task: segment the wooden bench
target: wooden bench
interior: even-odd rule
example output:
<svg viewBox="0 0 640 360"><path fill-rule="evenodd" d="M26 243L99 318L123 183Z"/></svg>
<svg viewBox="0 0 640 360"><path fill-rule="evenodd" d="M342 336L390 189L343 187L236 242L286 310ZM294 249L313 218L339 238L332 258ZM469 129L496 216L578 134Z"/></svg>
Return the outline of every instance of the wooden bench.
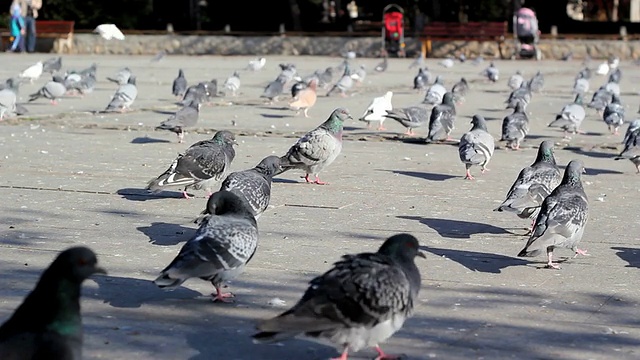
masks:
<svg viewBox="0 0 640 360"><path fill-rule="evenodd" d="M432 40L457 40L480 41L498 41L500 56L503 59L502 46L508 33L508 23L506 22L469 22L465 23L449 22L431 22L424 27L421 41L422 43L422 54L425 58L432 51Z"/></svg>
<svg viewBox="0 0 640 360"><path fill-rule="evenodd" d="M65 52L70 52L73 46L74 21L44 20L36 20L36 38L54 38L54 52L59 53ZM2 51L6 50L8 46L5 42L5 38L8 42L10 35L9 29L0 29L0 44Z"/></svg>

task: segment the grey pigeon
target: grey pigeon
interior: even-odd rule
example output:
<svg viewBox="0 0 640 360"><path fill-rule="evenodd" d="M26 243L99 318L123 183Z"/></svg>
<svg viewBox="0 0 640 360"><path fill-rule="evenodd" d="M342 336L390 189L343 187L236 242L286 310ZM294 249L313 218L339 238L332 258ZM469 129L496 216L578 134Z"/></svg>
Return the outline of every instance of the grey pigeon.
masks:
<svg viewBox="0 0 640 360"><path fill-rule="evenodd" d="M622 105L618 96L614 94L611 101L605 108L603 114L603 118L604 122L608 125L609 130L615 135L617 135L619 127L624 123L625 110L623 105Z"/></svg>
<svg viewBox="0 0 640 360"><path fill-rule="evenodd" d="M16 94L18 94L19 90L20 83L20 79L16 78L8 78L2 83L0 83L0 90L2 90L7 89L12 91Z"/></svg>
<svg viewBox="0 0 640 360"><path fill-rule="evenodd" d="M521 73L518 69L518 71L510 77L507 84L510 89L515 90L521 87L521 85L525 82L524 78Z"/></svg>
<svg viewBox="0 0 640 360"><path fill-rule="evenodd" d="M166 51L163 50L159 52L150 60L150 63L156 63L162 60L167 55Z"/></svg>
<svg viewBox="0 0 640 360"><path fill-rule="evenodd" d="M28 110L22 105L18 103L16 103L15 106L15 114L19 116L24 115L28 113Z"/></svg>
<svg viewBox="0 0 640 360"><path fill-rule="evenodd" d="M350 65L346 62L344 69L343 75L341 77L331 89L327 92L326 96L330 96L334 91L339 91L341 96L345 97L347 96L346 92L352 88L354 84L354 80L353 79Z"/></svg>
<svg viewBox="0 0 640 360"><path fill-rule="evenodd" d="M456 115L456 109L453 100L453 94L449 92L446 92L443 97L442 103L432 108L429 121L429 132L426 142L447 140L450 138L450 134L453 129Z"/></svg>
<svg viewBox="0 0 640 360"><path fill-rule="evenodd" d="M552 127L559 127L563 129L566 137L569 132L574 134L580 131L580 127L587 114L583 106L583 99L581 94L577 94L573 103L565 105L560 113L556 115L556 119L547 126Z"/></svg>
<svg viewBox="0 0 640 360"><path fill-rule="evenodd" d="M569 51L568 53L562 55L561 60L566 61L571 61L573 58L573 52Z"/></svg>
<svg viewBox="0 0 640 360"><path fill-rule="evenodd" d="M585 68L579 71L576 77L576 79L579 78L590 79L592 74L591 75L591 70L587 67L585 67Z"/></svg>
<svg viewBox="0 0 640 360"><path fill-rule="evenodd" d="M545 250L548 258L547 267L559 269L558 265L553 263L553 252L555 248L570 248L576 255L587 255L586 251L579 249L578 245L582 238L588 218L588 200L582 185L581 174L585 172L584 163L579 160L572 160L567 166L561 182L543 202L539 213L535 221L531 235L525 247L517 256L522 257L530 257L538 255Z"/></svg>
<svg viewBox="0 0 640 360"><path fill-rule="evenodd" d="M105 112L112 112L116 111L123 112L128 109L130 109L130 107L135 100L137 96L138 92L136 84L136 77L132 75L128 78L128 83L120 86L116 91L112 99L105 109Z"/></svg>
<svg viewBox="0 0 640 360"><path fill-rule="evenodd" d="M473 180L474 178L470 172L470 168L474 165L480 166L482 173L488 170L486 166L490 161L495 149L494 138L488 131L486 121L481 115L474 115L471 123L473 125L470 131L466 133L461 137L458 147L459 157L465 166L466 170L465 179Z"/></svg>
<svg viewBox="0 0 640 360"><path fill-rule="evenodd" d="M211 79L213 80L201 82L206 85L207 91L207 101L205 102L210 103L212 100L212 98L218 96L218 84L217 79Z"/></svg>
<svg viewBox="0 0 640 360"><path fill-rule="evenodd" d="M424 68L419 68L418 73L415 77L414 80L414 86L413 88L417 90L424 90L428 85L430 81L431 76L426 67Z"/></svg>
<svg viewBox="0 0 640 360"><path fill-rule="evenodd" d="M434 105L441 103L444 95L448 91L445 87L441 76L438 75L434 81L434 84L431 85L427 91L423 103L427 104Z"/></svg>
<svg viewBox="0 0 640 360"><path fill-rule="evenodd" d="M625 146L622 152L614 160L619 160L626 159L631 161L635 166L638 174L640 174L640 120L635 120L630 123L625 135L624 141L623 142Z"/></svg>
<svg viewBox="0 0 640 360"><path fill-rule="evenodd" d="M197 142L192 145L182 154L177 157L166 171L155 179L149 182L146 189L155 192L162 191L165 187L176 186L184 186L183 197L190 198L186 191L189 186L195 189L202 189L206 191L210 194L214 184L225 177L235 156L235 151L233 147L237 143L234 134L229 131L223 130L217 132L212 139Z"/></svg>
<svg viewBox="0 0 640 360"><path fill-rule="evenodd" d="M586 107L592 108L599 112L603 111L611 100L611 93L607 90L606 85L603 85L595 92L590 103Z"/></svg>
<svg viewBox="0 0 640 360"><path fill-rule="evenodd" d="M174 80L172 84L172 93L174 96L184 98L185 95L187 91L188 85L188 83L186 77L185 77L183 69L179 69L178 75Z"/></svg>
<svg viewBox="0 0 640 360"><path fill-rule="evenodd" d="M580 77L582 78L577 78L574 83L573 89L573 93L575 94L584 95L587 91L588 93L590 85L588 79L584 78Z"/></svg>
<svg viewBox="0 0 640 360"><path fill-rule="evenodd" d="M351 73L351 78L355 81L361 84L363 83L367 75L366 69L365 65L360 65L356 70Z"/></svg>
<svg viewBox="0 0 640 360"><path fill-rule="evenodd" d="M506 102L507 104L506 108L515 109L518 103L522 104L523 111L527 107L530 102L532 97L532 93L530 87L530 82L524 81L518 89L512 91L509 97Z"/></svg>
<svg viewBox="0 0 640 360"><path fill-rule="evenodd" d="M43 72L47 72L53 74L61 70L62 66L62 58L60 57L53 57L43 62Z"/></svg>
<svg viewBox="0 0 640 360"><path fill-rule="evenodd" d="M232 173L228 175L221 185L220 190L230 191L244 198L250 206L252 213L257 220L267 208L269 204L271 195L272 178L283 170L278 156L268 156L253 168ZM203 212L206 216L207 211Z"/></svg>
<svg viewBox="0 0 640 360"><path fill-rule="evenodd" d="M489 66L484 70L483 75L487 77L488 80L495 83L499 80L499 69L495 66L493 62L491 62Z"/></svg>
<svg viewBox="0 0 640 360"><path fill-rule="evenodd" d="M300 300L292 308L273 318L260 322L257 328L260 332L252 336L256 343L268 343L296 337L301 337L322 343L331 343L342 353L341 360L346 360L349 352L357 352L366 347L374 347L378 353L378 359L390 359L397 358L385 354L379 345L398 331L413 313L421 285L421 277L415 262L416 257L426 257L419 249L418 239L409 234L397 234L387 239L376 253L363 253L343 256L330 270L310 281L310 285Z"/></svg>
<svg viewBox="0 0 640 360"><path fill-rule="evenodd" d="M127 67L121 69L112 77L107 77L107 81L108 80L115 83L119 85L122 85L127 84L132 74L131 70Z"/></svg>
<svg viewBox="0 0 640 360"><path fill-rule="evenodd" d="M327 67L324 71L320 72L317 73L318 79L318 86L325 88L333 81L333 67Z"/></svg>
<svg viewBox="0 0 640 360"><path fill-rule="evenodd" d="M620 86L618 83L612 82L607 82L609 83L605 84L605 89L611 94L615 95L620 96L621 90L620 91Z"/></svg>
<svg viewBox="0 0 640 360"><path fill-rule="evenodd" d="M472 62L473 65L475 66L479 65L484 62L484 58L481 56L476 56Z"/></svg>
<svg viewBox="0 0 640 360"><path fill-rule="evenodd" d="M383 61L374 67L374 70L378 72L383 72L387 70L388 64L388 58L386 57L384 57Z"/></svg>
<svg viewBox="0 0 640 360"><path fill-rule="evenodd" d="M535 93L542 91L542 90L544 86L544 78L543 74L539 71L530 79L529 83L529 87L532 92L537 92Z"/></svg>
<svg viewBox="0 0 640 360"><path fill-rule="evenodd" d="M199 278L206 281L210 281L216 290L212 301L230 302L229 298L234 297L233 293L223 293L222 288L224 283L235 278L243 272L245 267L253 257L257 249L259 235L256 221L247 202L242 198L231 192L223 190L212 194L207 203L207 210L210 215L204 220L193 237L185 243L176 257L160 274L153 282L161 288L174 288L191 278Z"/></svg>
<svg viewBox="0 0 640 360"><path fill-rule="evenodd" d="M223 85L225 89L230 91L232 96L236 96L238 91L239 91L241 83L240 76L238 71L235 71L230 77L226 79Z"/></svg>
<svg viewBox="0 0 640 360"><path fill-rule="evenodd" d="M415 135L413 129L425 126L428 122L431 111L423 106L411 106L413 107L397 108L389 110L386 110L384 117L392 119L400 123L407 129L405 134L411 136Z"/></svg>
<svg viewBox="0 0 640 360"><path fill-rule="evenodd" d="M466 95L469 89L469 86L467 80L463 77L462 77L459 82L455 83L452 88L451 92L453 95L454 102L457 104L462 104L465 100Z"/></svg>
<svg viewBox="0 0 640 360"><path fill-rule="evenodd" d="M293 99L297 99L298 93L302 90L308 87L307 82L300 80L302 81L298 81L292 86L291 91L291 95Z"/></svg>
<svg viewBox="0 0 640 360"><path fill-rule="evenodd" d="M210 92L207 83L199 83L196 85L192 85L186 90L182 99L178 104L183 105L181 106L186 106L193 102L197 103L202 104L206 103L208 101Z"/></svg>
<svg viewBox="0 0 640 360"><path fill-rule="evenodd" d="M420 53L414 60L411 64L410 63L409 69L411 69L415 67L421 68L425 65L424 64L425 59L422 53Z"/></svg>
<svg viewBox="0 0 640 360"><path fill-rule="evenodd" d="M293 80L293 79L297 74L297 69L295 65L291 63L285 63L281 64L278 65L281 69L281 73L277 76L284 78L285 80L284 82L285 84Z"/></svg>
<svg viewBox="0 0 640 360"><path fill-rule="evenodd" d="M620 68L616 68L615 71L614 71L609 75L608 80L609 83L614 83L619 84L622 77L622 74Z"/></svg>
<svg viewBox="0 0 640 360"><path fill-rule="evenodd" d="M17 98L16 94L13 90L9 89L0 90L0 120L4 120L6 113L14 114L16 110L16 104Z"/></svg>
<svg viewBox="0 0 640 360"><path fill-rule="evenodd" d="M64 83L67 91L72 91L78 94L83 95L93 92L96 84L96 79L92 73L91 73L86 76L81 76L79 80L75 81L70 81L66 77Z"/></svg>
<svg viewBox="0 0 640 360"><path fill-rule="evenodd" d="M347 109L343 108L336 108L326 121L316 128L307 133L303 136L288 150L287 154L281 157L282 172L292 169L302 169L306 174L304 178L306 182L311 183L310 175L314 175L315 179L314 183L321 185L327 184L320 180L318 174L338 157L342 149L342 145L343 123L348 119L352 119L352 117Z"/></svg>
<svg viewBox="0 0 640 360"><path fill-rule="evenodd" d="M269 83L265 88L261 96L259 97L269 99L269 102L272 103L278 100L278 97L283 93L284 89L284 85L287 81L286 77L278 76L275 80Z"/></svg>
<svg viewBox="0 0 640 360"><path fill-rule="evenodd" d="M554 145L552 141L543 141L539 147L535 161L529 166L522 169L507 194L506 198L500 206L493 211L501 212L505 211L514 212L521 218L531 218L537 216L537 212L545 199L560 183L562 176L560 170L557 165L553 150Z"/></svg>
<svg viewBox="0 0 640 360"><path fill-rule="evenodd" d="M506 141L509 147L514 150L519 150L521 141L525 138L529 131L529 122L528 117L524 110L522 103L517 103L513 113L507 116L503 119L502 128L501 141Z"/></svg>
<svg viewBox="0 0 640 360"><path fill-rule="evenodd" d="M92 63L90 67L87 68L77 72L76 73L81 76L86 76L90 74L93 74L97 79L97 65L96 63Z"/></svg>
<svg viewBox="0 0 640 360"><path fill-rule="evenodd" d="M192 127L196 125L199 117L199 112L201 105L200 103L193 101L186 106L177 111L177 112L161 123L156 129L159 130L168 130L177 134L179 143L182 143L184 139L184 129L188 127Z"/></svg>
<svg viewBox="0 0 640 360"><path fill-rule="evenodd" d="M65 360L81 360L83 340L82 317L80 310L81 285L84 280L97 273L107 274L104 270L98 267L95 252L85 247L74 247L61 252L51 264L43 273L35 288L24 300L9 319L0 328L0 358L4 360L34 360L38 359Z"/></svg>
<svg viewBox="0 0 640 360"><path fill-rule="evenodd" d="M57 100L63 97L67 91L67 90L64 84L64 79L56 79L46 83L44 86L35 93L30 95L29 102L35 101L40 98L45 98L50 100L51 104L55 105L57 104Z"/></svg>

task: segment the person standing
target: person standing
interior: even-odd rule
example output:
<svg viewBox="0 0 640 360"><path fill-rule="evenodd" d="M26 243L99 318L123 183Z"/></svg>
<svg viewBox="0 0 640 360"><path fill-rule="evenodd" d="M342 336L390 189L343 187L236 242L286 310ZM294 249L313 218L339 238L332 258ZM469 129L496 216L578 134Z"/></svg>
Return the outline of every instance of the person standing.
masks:
<svg viewBox="0 0 640 360"><path fill-rule="evenodd" d="M38 11L42 6L42 0L20 0L21 4L22 14L24 18L26 34L26 48L27 52L34 52L36 43L36 19L38 16Z"/></svg>
<svg viewBox="0 0 640 360"><path fill-rule="evenodd" d="M18 48L20 52L24 52L25 48L24 43L25 25L23 17L22 17L20 5L16 2L14 2L11 7L11 15L10 30L13 41L9 51L15 52Z"/></svg>

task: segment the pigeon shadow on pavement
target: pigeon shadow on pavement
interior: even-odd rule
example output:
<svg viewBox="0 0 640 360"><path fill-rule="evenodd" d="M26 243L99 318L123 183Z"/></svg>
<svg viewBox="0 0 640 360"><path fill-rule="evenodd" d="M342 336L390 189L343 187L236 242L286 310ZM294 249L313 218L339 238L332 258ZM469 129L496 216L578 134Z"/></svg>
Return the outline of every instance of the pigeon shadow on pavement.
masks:
<svg viewBox="0 0 640 360"><path fill-rule="evenodd" d="M276 119L287 118L293 117L293 115L281 114L275 114L261 113L260 115L265 118L272 118Z"/></svg>
<svg viewBox="0 0 640 360"><path fill-rule="evenodd" d="M587 165L585 171L585 175L590 176L594 176L606 174L624 174L624 172L619 171L615 170L592 168ZM564 165L558 165L560 169L564 169L566 168L566 164Z"/></svg>
<svg viewBox="0 0 640 360"><path fill-rule="evenodd" d="M138 308L145 304L153 302L164 302L170 300L182 301L186 299L193 299L203 296L200 292L192 290L182 286L170 291L161 289L155 285L151 279L138 279L134 278L105 275L101 275L90 278L98 284L98 292L94 296L113 307L122 308Z"/></svg>
<svg viewBox="0 0 640 360"><path fill-rule="evenodd" d="M135 201L142 201L164 199L172 198L175 199L180 199L184 198L183 193L176 191L164 191L157 193L150 193L147 189L131 188L124 188L122 189L118 189L116 193L124 198L128 200ZM192 193L188 195L193 196Z"/></svg>
<svg viewBox="0 0 640 360"><path fill-rule="evenodd" d="M160 143L171 143L171 141L170 140L162 139L151 138L146 136L142 137L137 137L131 140L132 145L133 144L141 144Z"/></svg>
<svg viewBox="0 0 640 360"><path fill-rule="evenodd" d="M601 158L613 158L617 156L618 154L602 152L590 150L586 150L579 147L575 147L569 146L570 147L565 147L561 150L566 150L572 152L576 154L583 155L588 157ZM587 164L587 174L589 170Z"/></svg>
<svg viewBox="0 0 640 360"><path fill-rule="evenodd" d="M293 184L298 183L302 183L305 181L298 181L290 179L280 178L273 178L272 181L274 183L282 183Z"/></svg>
<svg viewBox="0 0 640 360"><path fill-rule="evenodd" d="M467 239L471 238L471 235L480 234L514 234L505 229L487 224L475 222L471 222L459 220L435 218L431 218L416 216L397 216L397 218L418 221L433 229L441 236L446 238Z"/></svg>
<svg viewBox="0 0 640 360"><path fill-rule="evenodd" d="M431 181L443 181L451 179L461 177L459 176L446 174L442 174L425 172L414 171L392 170L377 170L382 171L391 172L395 174L403 175L413 177L419 178Z"/></svg>
<svg viewBox="0 0 640 360"><path fill-rule="evenodd" d="M629 263L624 267L633 267L640 268L640 248L617 247L610 248L617 251L616 254L619 258Z"/></svg>
<svg viewBox="0 0 640 360"><path fill-rule="evenodd" d="M148 237L151 244L162 246L172 246L188 240L195 234L196 228L185 227L179 224L175 224L162 222L154 222L149 226L141 226L136 229Z"/></svg>
<svg viewBox="0 0 640 360"><path fill-rule="evenodd" d="M438 256L447 258L465 267L470 270L477 272L500 274L502 269L513 266L520 266L528 264L530 262L523 259L496 254L462 250L435 248L422 245L420 249Z"/></svg>

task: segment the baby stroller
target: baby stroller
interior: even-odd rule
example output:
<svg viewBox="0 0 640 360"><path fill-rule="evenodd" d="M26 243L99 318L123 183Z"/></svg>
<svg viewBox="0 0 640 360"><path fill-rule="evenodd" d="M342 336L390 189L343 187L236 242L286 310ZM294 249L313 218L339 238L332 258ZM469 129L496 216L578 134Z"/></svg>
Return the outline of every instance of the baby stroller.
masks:
<svg viewBox="0 0 640 360"><path fill-rule="evenodd" d="M382 48L381 52L383 57L393 54L399 57L405 57L404 26L404 12L402 8L394 3L386 6L383 10L382 44Z"/></svg>
<svg viewBox="0 0 640 360"><path fill-rule="evenodd" d="M538 21L535 13L532 9L526 8L520 8L514 15L513 25L514 37L516 41L516 53L518 57L526 59L534 58L541 61L542 55L537 45L539 41L540 33L538 26Z"/></svg>

